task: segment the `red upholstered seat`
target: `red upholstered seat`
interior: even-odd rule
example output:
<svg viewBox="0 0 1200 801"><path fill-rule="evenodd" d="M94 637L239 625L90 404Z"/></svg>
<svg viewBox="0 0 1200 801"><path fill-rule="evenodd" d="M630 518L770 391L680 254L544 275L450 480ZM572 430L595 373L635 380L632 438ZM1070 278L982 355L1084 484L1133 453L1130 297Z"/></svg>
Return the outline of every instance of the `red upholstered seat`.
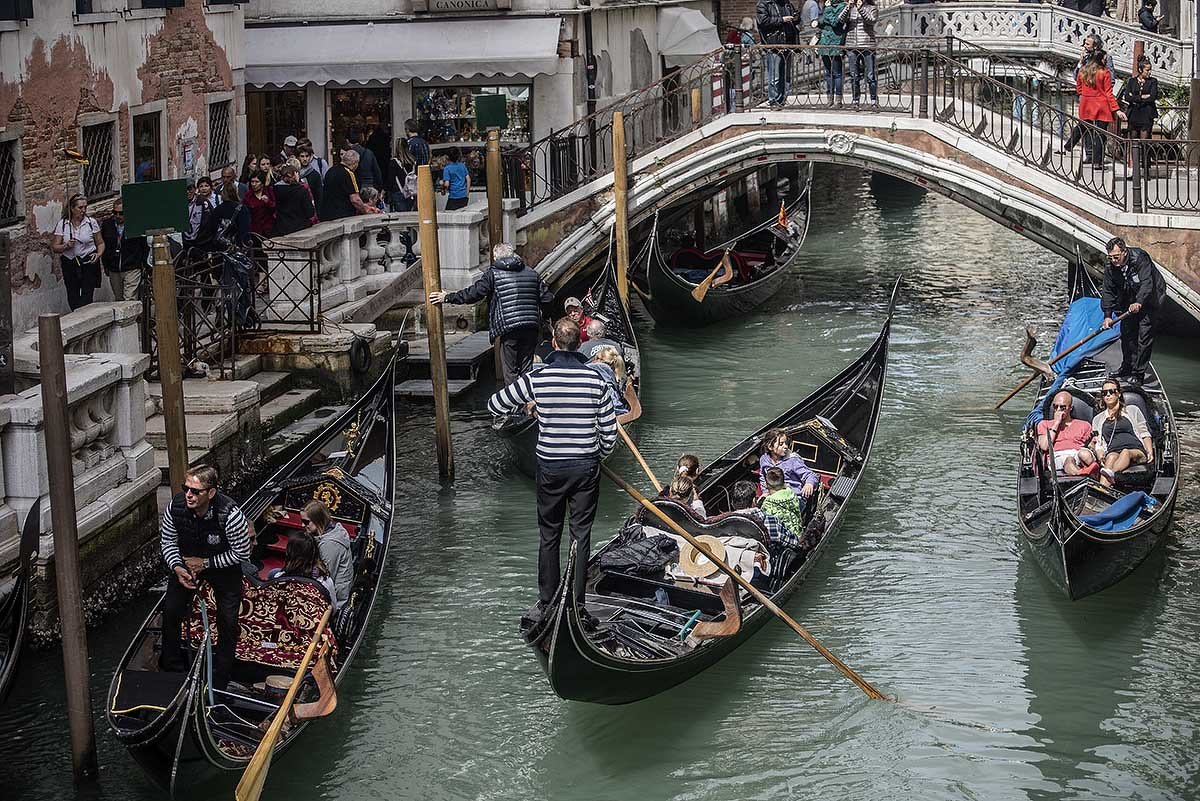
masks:
<svg viewBox="0 0 1200 801"><path fill-rule="evenodd" d="M239 619L241 632L236 650L237 660L273 667L296 670L329 603L323 589L314 582L288 577L269 581L259 587L243 579L243 597ZM184 626L184 639L195 649L203 643L204 630L199 605L201 597L207 603L210 629L214 644L218 639L215 599L211 586L205 582L193 603L191 613ZM336 661L336 641L331 651Z"/></svg>

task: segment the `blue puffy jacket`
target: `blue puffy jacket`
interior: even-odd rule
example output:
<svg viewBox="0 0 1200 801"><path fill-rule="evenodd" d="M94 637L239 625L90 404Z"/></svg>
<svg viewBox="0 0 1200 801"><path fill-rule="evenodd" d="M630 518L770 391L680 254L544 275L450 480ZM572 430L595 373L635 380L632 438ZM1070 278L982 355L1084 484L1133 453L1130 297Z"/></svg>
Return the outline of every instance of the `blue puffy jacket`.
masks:
<svg viewBox="0 0 1200 801"><path fill-rule="evenodd" d="M542 318L541 307L553 302L555 295L547 286L537 271L527 266L519 256L514 255L498 259L469 287L446 295L445 302L453 304L468 304L488 299L490 303L489 318L489 333L492 340L518 328L540 326Z"/></svg>

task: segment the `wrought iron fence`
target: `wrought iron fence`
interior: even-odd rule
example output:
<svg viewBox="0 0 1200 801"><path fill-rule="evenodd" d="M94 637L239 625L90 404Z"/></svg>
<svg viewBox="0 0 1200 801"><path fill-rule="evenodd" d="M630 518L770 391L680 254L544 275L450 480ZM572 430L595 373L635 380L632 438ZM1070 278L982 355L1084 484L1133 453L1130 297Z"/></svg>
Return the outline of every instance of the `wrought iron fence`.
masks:
<svg viewBox="0 0 1200 801"><path fill-rule="evenodd" d="M254 236L247 252L257 271L254 278L255 307L257 318L254 330L275 333L318 332L320 328L321 300L318 255L315 250L290 248L278 242Z"/></svg>
<svg viewBox="0 0 1200 801"><path fill-rule="evenodd" d="M222 378L232 378L237 345L238 329L234 322L240 291L238 287L221 283L220 277L222 266L219 255L193 251L179 251L174 259L180 354L185 377L216 375ZM151 355L150 378L158 377L158 353L157 318L152 287L150 270L143 270L140 291L143 307L141 319L143 350Z"/></svg>

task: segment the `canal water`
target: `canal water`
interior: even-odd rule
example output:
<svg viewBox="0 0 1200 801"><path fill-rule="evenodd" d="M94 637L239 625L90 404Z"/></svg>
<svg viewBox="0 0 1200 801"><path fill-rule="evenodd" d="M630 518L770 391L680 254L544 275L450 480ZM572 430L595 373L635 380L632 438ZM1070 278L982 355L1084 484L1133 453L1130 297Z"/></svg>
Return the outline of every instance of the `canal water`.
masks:
<svg viewBox="0 0 1200 801"><path fill-rule="evenodd" d="M438 488L427 408L405 408L399 424L399 528L368 641L343 684L337 712L271 767L267 798L532 801L799 799L1193 799L1200 795L1200 648L1200 555L1196 455L1200 447L1200 373L1191 343L1163 339L1155 354L1184 434L1186 479L1172 536L1163 552L1120 586L1075 604L1057 597L1019 543L1014 511L1014 456L1029 393L995 413L991 407L1024 373L1015 367L1027 322L1051 340L1064 303L1065 262L942 197L874 193L864 174L826 168L817 174L813 223L796 279L771 306L750 318L694 332L657 329L643 314L638 319L646 372L642 445L651 464L664 474L685 448L708 460L838 372L876 336L894 276L906 276L895 320L886 399L871 463L832 549L787 608L836 654L899 702L870 702L787 628L774 622L728 659L683 686L631 707L609 708L558 701L516 635L517 616L534 598L536 541L533 486L512 470L481 403L454 411L457 481L453 489ZM0 713L0 797L28 800L71 797L60 661L55 654L29 655L12 696ZM112 668L145 608L124 612L90 634L102 781L85 798L160 799L107 730L100 712ZM629 508L627 500L605 491L596 536L612 532ZM185 788L184 797L232 797L231 790ZM637 469L626 453L615 462L631 478Z"/></svg>

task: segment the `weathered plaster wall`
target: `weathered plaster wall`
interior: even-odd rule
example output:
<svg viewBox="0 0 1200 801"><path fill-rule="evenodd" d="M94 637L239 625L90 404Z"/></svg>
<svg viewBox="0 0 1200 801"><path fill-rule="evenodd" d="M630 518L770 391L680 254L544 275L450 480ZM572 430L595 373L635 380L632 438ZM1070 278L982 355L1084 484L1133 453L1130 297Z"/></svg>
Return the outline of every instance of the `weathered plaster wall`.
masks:
<svg viewBox="0 0 1200 801"><path fill-rule="evenodd" d="M160 125L165 134L164 177L179 177L182 170L179 134L194 136L195 174L208 170L208 100L232 98L231 151L235 158L244 135L242 13L237 6L221 6L207 12L201 0L188 0L184 7L170 10L136 9L123 14L109 11L76 17L70 0L50 0L35 4L34 19L0 28L0 135L19 135L23 221L6 229L14 244L10 266L15 330L25 330L42 312L67 310L58 261L49 251L50 236L68 196L82 190L82 168L60 156L64 148L80 148L81 127L112 115L118 124L117 161L121 182L132 180L130 133L133 114L161 109ZM104 215L109 203L103 200L93 203L92 215ZM97 298L109 298L107 287L102 287Z"/></svg>

